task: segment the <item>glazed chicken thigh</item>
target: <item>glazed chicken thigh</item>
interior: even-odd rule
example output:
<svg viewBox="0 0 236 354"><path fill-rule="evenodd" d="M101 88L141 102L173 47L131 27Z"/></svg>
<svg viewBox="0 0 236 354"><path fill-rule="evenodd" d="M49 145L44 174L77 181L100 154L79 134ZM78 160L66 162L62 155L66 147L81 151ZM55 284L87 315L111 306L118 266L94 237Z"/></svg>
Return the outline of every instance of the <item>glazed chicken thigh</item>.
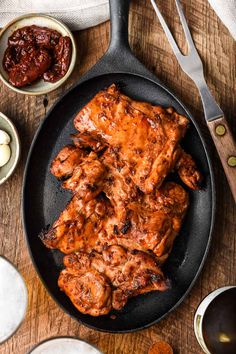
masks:
<svg viewBox="0 0 236 354"><path fill-rule="evenodd" d="M151 104L134 101L119 92L117 86L113 84L109 88L98 93L76 116L74 122L76 129L83 133L88 132L95 136L99 137L109 144L117 154L118 158L128 167L131 179L144 193L151 193L155 188L160 186L162 182L167 175L174 167L178 158L178 152L179 142L185 134L188 124L188 118L176 113L172 108L166 109L159 106L152 106Z"/></svg>
<svg viewBox="0 0 236 354"><path fill-rule="evenodd" d="M41 232L40 237L43 242L48 248L57 249L66 254L78 251L90 252L94 249L100 249L99 234L103 228L104 220L112 215L110 205L108 200L99 196L91 200L86 202L76 194L72 199L56 221L54 223L52 227L48 230Z"/></svg>
<svg viewBox="0 0 236 354"><path fill-rule="evenodd" d="M181 228L183 218L187 209L189 202L187 192L180 186L173 182L169 182L164 184L161 188L150 195L144 195L138 199L131 202L126 206L127 213L125 223L120 225L118 218L107 218L104 222L104 229L99 233L100 242L105 245L112 244L118 244L130 249L135 249L147 252L151 252L156 255L159 263L163 263L169 255L172 249L174 240Z"/></svg>
<svg viewBox="0 0 236 354"><path fill-rule="evenodd" d="M122 308L130 297L155 290L163 291L168 288L168 282L166 281L162 272L158 266L154 258L150 255L140 251L127 251L122 247L117 245L108 247L100 254L96 252L88 254L79 252L69 255L64 258L64 264L66 267L61 273L58 282L60 289L66 293L76 307L83 313L87 313L96 316L106 314L113 308L118 310Z"/></svg>
<svg viewBox="0 0 236 354"><path fill-rule="evenodd" d="M82 159L80 164L75 167L71 176L71 177L66 180L62 183L62 187L71 191L78 196L82 198L86 201L90 200L94 198L102 191L103 187L103 182L106 175L106 167L98 160L97 155L93 152Z"/></svg>
<svg viewBox="0 0 236 354"><path fill-rule="evenodd" d="M71 176L74 170L80 163L82 159L85 156L86 152L72 145L68 145L64 147L63 147L55 158L52 162L50 171L56 178L61 179L67 178Z"/></svg>
<svg viewBox="0 0 236 354"><path fill-rule="evenodd" d="M179 184L164 180L170 172L177 172L180 178L190 189L195 190L200 188L202 177L192 157L181 148L180 142L186 131L188 124L188 119L169 108L154 106L149 103L135 101L119 92L115 84L98 93L75 117L74 124L78 132L72 135L73 145L66 145L54 159L51 166L51 173L62 182L60 186L72 192L72 198L51 227L39 234L43 242L49 249L57 249L67 255L63 258L65 267L60 274L58 285L67 295L78 310L85 314L96 316L108 314L112 309L121 309L131 297L154 290L165 291L169 285L160 268L167 259L173 247L174 241L180 230L189 202L188 192Z"/></svg>
<svg viewBox="0 0 236 354"><path fill-rule="evenodd" d="M73 266L70 259L65 259L65 264L68 264L67 268L62 271L59 277L58 282L59 288L66 293L74 305L80 312L94 316L98 316L108 314L112 308L112 290L107 277L100 273L95 269L91 267L86 254L72 254L71 258L78 257L79 262L77 266ZM81 259L85 258L86 267L81 264Z"/></svg>
<svg viewBox="0 0 236 354"><path fill-rule="evenodd" d="M117 209L113 208L108 198L101 195L87 202L76 194L49 231L42 232L40 237L46 246L50 248L57 248L64 253L68 254L77 251L90 252L93 250L101 251L104 247L111 245L121 245L130 250L136 249L146 252L152 252L157 256L159 263L163 263L171 252L174 240L180 229L182 221L188 206L188 194L182 187L172 182L168 182L153 194L140 196L140 198L126 204L125 221L120 213L117 214Z"/></svg>

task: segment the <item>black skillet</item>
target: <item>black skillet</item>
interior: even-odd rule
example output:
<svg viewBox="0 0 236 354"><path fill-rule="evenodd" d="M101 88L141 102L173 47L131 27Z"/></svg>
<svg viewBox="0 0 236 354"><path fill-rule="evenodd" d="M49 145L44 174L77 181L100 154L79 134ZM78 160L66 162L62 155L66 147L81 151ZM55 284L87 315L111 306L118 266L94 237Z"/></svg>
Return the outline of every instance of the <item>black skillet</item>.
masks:
<svg viewBox="0 0 236 354"><path fill-rule="evenodd" d="M181 303L195 282L204 263L209 246L214 221L215 207L215 193L212 169L203 138L193 118L179 100L151 73L132 55L128 42L128 20L129 0L110 0L111 22L111 41L108 51L101 59L85 76L80 79L79 83L64 95L52 108L38 130L31 147L25 171L23 191L23 221L28 245L33 262L42 281L55 301L72 317L95 329L110 332L124 332L133 331L144 328L160 320ZM204 188L200 191L190 192L190 207L180 234L175 242L173 250L164 268L164 272L171 281L171 289L163 293L154 292L131 299L122 311L114 312L117 318L111 319L110 315L99 317L93 317L81 314L71 303L69 299L58 289L57 282L59 273L62 268L62 255L59 251L47 249L41 242L38 235L42 229L53 223L71 197L70 193L62 190L58 181L49 173L49 167L53 158L64 145L70 142L69 135L74 131L73 120L76 113L100 90L113 83L118 83L124 93L135 99L173 107L180 113L187 115L191 121L191 125L183 142L185 149L194 156L204 176Z"/></svg>

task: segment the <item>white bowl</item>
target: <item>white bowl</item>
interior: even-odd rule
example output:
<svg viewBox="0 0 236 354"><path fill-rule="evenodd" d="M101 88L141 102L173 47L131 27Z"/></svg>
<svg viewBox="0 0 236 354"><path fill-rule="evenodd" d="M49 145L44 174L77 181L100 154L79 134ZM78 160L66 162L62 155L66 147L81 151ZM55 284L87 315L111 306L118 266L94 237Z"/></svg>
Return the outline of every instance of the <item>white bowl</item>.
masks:
<svg viewBox="0 0 236 354"><path fill-rule="evenodd" d="M19 327L25 317L27 308L28 300L28 294L26 285L24 280L19 272L14 265L9 262L6 258L0 256L0 285L1 283L0 292L0 310L1 314L0 321L0 345L13 335Z"/></svg>
<svg viewBox="0 0 236 354"><path fill-rule="evenodd" d="M219 295L225 291L236 287L236 286L226 286L217 289L212 292L205 297L199 305L196 311L194 318L194 329L195 335L199 344L204 352L204 353L208 354L212 354L207 347L207 346L204 340L203 331L203 321L205 313L208 307L213 300Z"/></svg>
<svg viewBox="0 0 236 354"><path fill-rule="evenodd" d="M4 166L0 167L0 185L4 183L11 176L15 169L19 160L20 156L20 142L19 138L18 133L13 123L4 114L0 112L0 130L2 130L6 131L9 136L10 136L11 140L9 144L11 151L11 156L9 160Z"/></svg>
<svg viewBox="0 0 236 354"><path fill-rule="evenodd" d="M50 16L42 14L27 14L22 16L18 17L12 21L3 28L0 33L0 77L3 82L11 89L19 93L31 95L38 95L45 94L54 90L63 84L68 78L72 72L75 65L76 59L76 48L75 41L71 32L68 27L58 20ZM9 83L8 78L8 73L4 69L2 64L4 53L8 45L8 39L15 30L22 27L31 25L35 25L52 29L56 30L64 36L70 37L72 44L72 52L70 65L68 70L64 77L54 83L46 82L42 79L24 87L20 88L15 87Z"/></svg>
<svg viewBox="0 0 236 354"><path fill-rule="evenodd" d="M102 354L102 352L98 350L95 346L91 345L88 343L79 339L71 337L56 337L58 338L54 338L47 340L44 341L35 347L27 354L54 354L52 353L61 354L65 354L63 353L70 354Z"/></svg>

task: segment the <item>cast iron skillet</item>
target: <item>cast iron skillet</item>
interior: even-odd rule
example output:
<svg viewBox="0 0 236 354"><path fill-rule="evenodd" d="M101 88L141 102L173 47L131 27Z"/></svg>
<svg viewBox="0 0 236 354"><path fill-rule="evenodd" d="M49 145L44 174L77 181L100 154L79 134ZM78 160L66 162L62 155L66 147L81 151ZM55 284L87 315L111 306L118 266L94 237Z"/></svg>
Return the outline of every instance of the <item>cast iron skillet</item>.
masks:
<svg viewBox="0 0 236 354"><path fill-rule="evenodd" d="M23 190L23 221L27 240L32 259L40 277L54 300L72 317L95 329L110 332L127 332L144 328L158 321L180 304L193 285L203 265L208 249L214 220L215 208L215 193L212 169L203 138L195 122L183 105L171 92L132 55L128 42L128 18L129 0L110 0L111 20L111 42L108 51L102 58L85 76L80 79L79 83L63 96L50 111L38 130L31 147L25 171ZM122 311L115 313L117 318L113 319L108 315L100 317L93 317L81 314L71 303L68 297L58 289L57 282L59 273L62 268L62 260L63 256L59 251L47 249L41 242L38 235L43 228L52 224L64 208L71 197L70 193L62 190L58 181L50 174L49 169L52 159L65 144L70 143L69 135L75 130L73 126L73 119L76 113L100 90L115 82L119 84L124 93L135 99L173 107L180 113L187 115L191 121L191 126L182 145L194 156L204 176L204 188L200 191L190 192L190 207L180 234L175 242L173 250L164 268L165 274L169 277L171 284L171 289L163 293L154 292L131 299Z"/></svg>

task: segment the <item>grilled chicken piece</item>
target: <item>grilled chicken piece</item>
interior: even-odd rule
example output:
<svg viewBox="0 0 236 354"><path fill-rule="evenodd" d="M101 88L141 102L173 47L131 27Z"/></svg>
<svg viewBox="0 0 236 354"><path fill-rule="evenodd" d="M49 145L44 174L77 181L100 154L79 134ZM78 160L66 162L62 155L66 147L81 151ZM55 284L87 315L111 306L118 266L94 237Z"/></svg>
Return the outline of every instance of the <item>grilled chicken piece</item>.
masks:
<svg viewBox="0 0 236 354"><path fill-rule="evenodd" d="M74 196L65 209L60 215L58 219L48 231L43 231L39 236L45 245L49 248L56 248L66 254L71 253L78 250L86 252L90 252L94 249L100 249L98 235L103 226L104 219L109 218L111 213L109 201L101 196L99 196L92 200L86 202L75 194Z"/></svg>
<svg viewBox="0 0 236 354"><path fill-rule="evenodd" d="M98 316L107 314L111 311L112 307L112 292L108 280L105 276L94 269L89 267L89 261L87 259L88 267L82 267L78 270L76 267L70 266L63 270L60 275L58 281L59 288L66 293L66 294L70 299L75 307L83 314L88 314L94 316ZM75 253L71 257L75 257Z"/></svg>
<svg viewBox="0 0 236 354"><path fill-rule="evenodd" d="M176 160L176 149L180 140L184 136L188 123L188 119L178 114L172 109L167 110L159 106L152 106L145 103L145 113L140 109L142 103L135 103L128 97L120 93L114 84L108 88L98 93L77 115L74 121L75 128L83 133L87 132L104 140L116 151L119 158L129 169L130 176L135 184L145 193L151 193L155 188L160 186L162 182L167 175L174 167Z"/></svg>
<svg viewBox="0 0 236 354"><path fill-rule="evenodd" d="M153 256L144 252L136 250L127 251L123 247L116 245L107 248L103 251L102 256L96 254L92 259L91 263L93 267L107 276L111 282L113 287L116 288L113 292L112 299L112 304L113 308L119 310L126 304L128 298L152 291L165 291L168 287L168 283Z"/></svg>
<svg viewBox="0 0 236 354"><path fill-rule="evenodd" d="M175 169L178 173L181 179L189 188L193 190L197 190L200 188L202 180L202 176L200 172L198 170L196 164L191 155L187 154L183 149L179 147L179 156L176 163L175 168Z"/></svg>
<svg viewBox="0 0 236 354"><path fill-rule="evenodd" d="M188 123L188 119L178 114L171 108L166 109L143 102L137 102L120 93L114 84L106 90L100 92L79 112L74 121L75 126L80 132L72 137L74 145L64 146L52 163L51 171L57 178L65 180L61 185L73 193L72 199L50 229L41 233L40 237L48 248L56 248L67 255L64 259L65 269L61 272L58 282L59 286L68 296L77 309L83 313L95 316L108 314L112 309L121 309L126 303L129 297L155 290L165 291L169 285L159 267L168 257L172 249L175 237L179 233L183 219L189 204L188 193L177 183L163 181L170 171L176 170L184 183L191 189L199 189L202 177L191 156L184 152L179 143L185 133Z"/></svg>
<svg viewBox="0 0 236 354"><path fill-rule="evenodd" d="M118 218L109 218L104 221L105 234L100 232L99 236L101 243L108 244L118 244L130 249L136 249L144 251L151 251L157 256L160 263L163 263L169 255L172 249L174 240L179 232L186 211L189 203L188 194L182 187L177 184L172 182L164 183L160 189L149 195L144 195L140 201L136 200L127 205L127 218L125 223L120 228Z"/></svg>
<svg viewBox="0 0 236 354"><path fill-rule="evenodd" d="M101 159L102 163L106 166L108 171L107 176L104 181L103 191L110 200L112 205L114 208L118 224L120 228L126 223L130 213L129 205L143 205L143 201L146 199L152 199L154 203L157 203L156 198L156 193L155 192L150 195L144 196L135 185L129 175L128 168L118 160L116 155L112 150L112 148L108 148L103 155ZM191 189L195 189L199 188L202 177L199 171L197 170L196 165L191 156L186 154L180 146L178 149L178 160L175 168L178 168L178 172L180 176ZM185 207L187 208L188 204L188 198L186 192L179 186L175 184L163 184L164 188L160 188L160 193L169 189L169 187L173 188L173 191L180 191L186 203ZM145 205L145 211L149 208L147 202ZM181 204L181 198L179 202Z"/></svg>
<svg viewBox="0 0 236 354"><path fill-rule="evenodd" d="M64 257L64 263L66 267L61 273L58 282L59 286L69 297L75 306L83 313L88 313L94 316L101 314L108 313L112 307L115 309L121 309L126 303L129 298L137 295L155 290L163 291L168 288L168 284L163 275L154 258L150 255L136 250L128 251L122 247L117 245L108 247L100 254L96 252L89 254L78 252ZM112 293L107 290L108 281L112 286ZM94 302L94 295L98 290L98 301ZM95 284L91 284L91 278ZM105 279L107 281L105 286ZM110 296L108 299L108 292Z"/></svg>
<svg viewBox="0 0 236 354"><path fill-rule="evenodd" d="M140 192L137 187L133 182L130 176L128 167L118 160L116 153L111 149L113 148L108 148L105 152L101 158L102 163L106 166L108 172L104 180L103 190L109 200L114 208L115 213L117 220L118 224L125 224L127 217L127 209L128 203L135 200L140 199Z"/></svg>
<svg viewBox="0 0 236 354"><path fill-rule="evenodd" d="M195 190L199 189L202 181L202 176L197 167L195 162L192 157L188 154L179 146L178 146L174 157L176 162L175 163L175 169L178 173L182 181L191 189ZM145 102L141 102L130 99L132 98L127 97L130 101L130 103L134 108L139 110L148 116L151 116L155 120L157 115L155 110L159 107L154 106L149 103ZM167 113L172 114L177 114L172 107L166 109Z"/></svg>
<svg viewBox="0 0 236 354"><path fill-rule="evenodd" d="M71 190L75 194L76 192L78 197L79 195L85 202L90 200L94 198L102 191L103 187L103 182L106 175L106 169L104 165L98 160L96 153L92 152L89 155L83 158L78 166L74 168L72 176L62 183L63 188Z"/></svg>
<svg viewBox="0 0 236 354"><path fill-rule="evenodd" d="M153 251L158 258L160 262L164 262L169 256L173 246L173 243L181 228L184 216L186 212L189 205L189 197L187 192L179 185L173 182L169 182L164 185L158 190L157 189L154 196L145 196L145 203L149 208L155 212L164 212L166 216L168 215L171 221L171 225L169 230L165 233L159 233L160 241L158 241Z"/></svg>
<svg viewBox="0 0 236 354"><path fill-rule="evenodd" d="M57 248L64 253L68 254L77 251L90 252L93 250L101 251L104 247L111 245L121 245L130 250L135 249L142 251L151 251L157 256L160 263L164 262L171 252L174 240L180 229L184 215L188 206L188 194L182 187L174 183L170 182L164 184L160 189L149 195L143 195L140 200L137 199L127 204L126 208L125 221L122 214L123 210L117 215L119 209L113 208L108 199L101 195L94 199L87 202L75 195L71 201L50 230L42 233L40 236L45 245L50 248ZM122 215L122 220L118 219Z"/></svg>
<svg viewBox="0 0 236 354"><path fill-rule="evenodd" d="M52 162L50 171L53 175L59 179L63 179L71 176L74 170L79 164L86 153L82 150L76 147L71 145L66 145L68 146L63 147L56 157Z"/></svg>
<svg viewBox="0 0 236 354"><path fill-rule="evenodd" d="M107 145L107 144L96 136L97 135L93 136L92 134L85 132L86 133L82 133L72 134L71 137L75 146L79 147L80 148L86 148L90 149L95 152L99 152L103 150L104 150Z"/></svg>

